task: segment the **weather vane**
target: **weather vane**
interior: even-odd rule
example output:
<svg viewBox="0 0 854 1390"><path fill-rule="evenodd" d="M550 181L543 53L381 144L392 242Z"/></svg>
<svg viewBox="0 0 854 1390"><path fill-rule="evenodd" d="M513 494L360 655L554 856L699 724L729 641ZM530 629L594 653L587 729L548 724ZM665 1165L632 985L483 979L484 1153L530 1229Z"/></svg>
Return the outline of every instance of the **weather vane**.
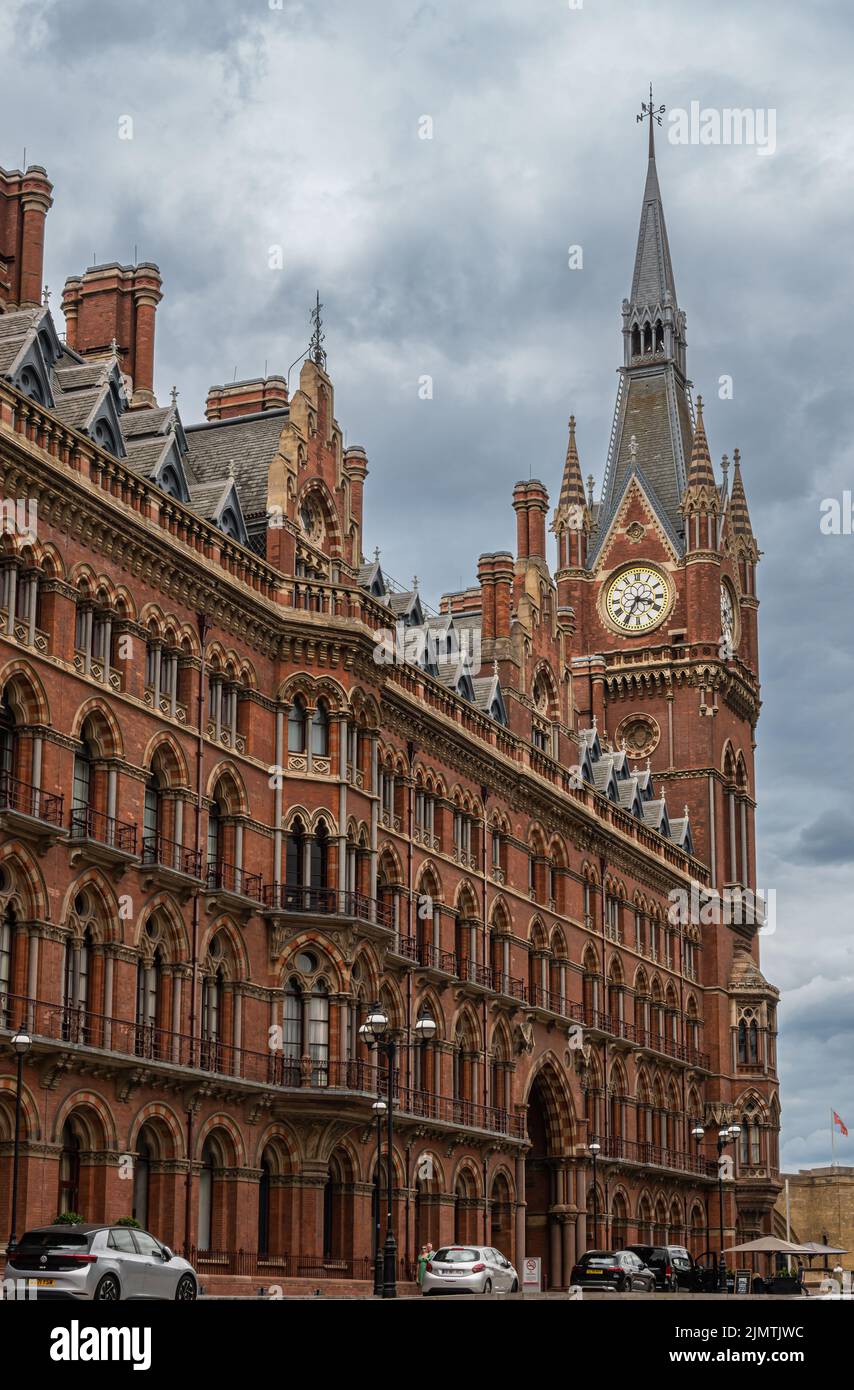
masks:
<svg viewBox="0 0 854 1390"><path fill-rule="evenodd" d="M325 368L326 362L326 354L323 344L325 337L322 327L321 311L323 307L319 297L319 291L317 291L315 308L311 311L311 321L313 325L313 331L309 349L309 353L312 359L318 366Z"/></svg>
<svg viewBox="0 0 854 1390"><path fill-rule="evenodd" d="M654 160L654 124L662 125L662 115L666 109L664 103L656 107L653 100L653 92L652 83L650 83L649 94L649 103L642 102L641 113L636 116L636 121L642 123L645 119L649 119L649 159Z"/></svg>
<svg viewBox="0 0 854 1390"><path fill-rule="evenodd" d="M664 103L656 108L653 101L653 90L652 83L650 83L649 96L649 103L642 102L641 114L636 115L636 122L643 122L645 118L650 118L650 125L654 121L661 126L662 120L662 115L666 109Z"/></svg>

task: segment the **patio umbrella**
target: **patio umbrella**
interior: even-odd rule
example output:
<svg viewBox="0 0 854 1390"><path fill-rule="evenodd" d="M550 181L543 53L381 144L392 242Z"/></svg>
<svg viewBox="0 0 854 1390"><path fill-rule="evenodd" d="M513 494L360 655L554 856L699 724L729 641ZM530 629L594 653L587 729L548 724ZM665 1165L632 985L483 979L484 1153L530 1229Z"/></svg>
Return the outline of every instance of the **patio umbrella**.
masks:
<svg viewBox="0 0 854 1390"><path fill-rule="evenodd" d="M774 1236L764 1236L754 1240L729 1248L723 1253L778 1253L796 1255L810 1253L804 1246L795 1244Z"/></svg>
<svg viewBox="0 0 854 1390"><path fill-rule="evenodd" d="M838 1254L849 1253L846 1249L811 1241L809 1242L804 1242L800 1248L802 1253L806 1253L811 1255L826 1254Z"/></svg>

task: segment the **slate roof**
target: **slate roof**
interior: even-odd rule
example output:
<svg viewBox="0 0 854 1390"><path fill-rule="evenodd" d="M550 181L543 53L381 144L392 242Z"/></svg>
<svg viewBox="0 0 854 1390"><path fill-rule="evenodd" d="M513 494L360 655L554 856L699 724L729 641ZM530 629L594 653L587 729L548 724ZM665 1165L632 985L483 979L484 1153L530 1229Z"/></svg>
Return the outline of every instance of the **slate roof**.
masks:
<svg viewBox="0 0 854 1390"><path fill-rule="evenodd" d="M186 427L190 466L194 478L201 482L228 479L231 464L244 516L248 522L257 517L266 515L269 465L277 451L283 425L289 414L287 407L231 419Z"/></svg>

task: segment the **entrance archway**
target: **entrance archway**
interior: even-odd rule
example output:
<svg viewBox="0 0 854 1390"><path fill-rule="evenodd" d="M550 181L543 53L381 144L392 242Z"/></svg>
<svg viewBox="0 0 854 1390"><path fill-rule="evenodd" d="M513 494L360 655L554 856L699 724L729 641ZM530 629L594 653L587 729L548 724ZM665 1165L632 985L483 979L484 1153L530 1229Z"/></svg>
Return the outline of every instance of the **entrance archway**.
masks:
<svg viewBox="0 0 854 1390"><path fill-rule="evenodd" d="M567 1287L575 1254L575 1226L569 1224L566 1213L571 1184L568 1160L572 1152L572 1116L568 1095L556 1069L547 1063L534 1079L529 1096L527 1116L527 1128L530 1145L525 1161L525 1191L526 1213L525 1257L539 1257L542 1263L542 1282L545 1289Z"/></svg>

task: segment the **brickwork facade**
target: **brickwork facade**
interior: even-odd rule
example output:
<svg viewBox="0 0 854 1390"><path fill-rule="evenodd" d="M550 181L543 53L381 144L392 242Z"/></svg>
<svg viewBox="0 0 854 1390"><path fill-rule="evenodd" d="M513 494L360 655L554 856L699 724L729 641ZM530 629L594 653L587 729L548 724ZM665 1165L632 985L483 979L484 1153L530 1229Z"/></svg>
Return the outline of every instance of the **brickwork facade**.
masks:
<svg viewBox="0 0 854 1390"><path fill-rule="evenodd" d="M2 497L37 503L37 527L7 526L1 541L0 1029L27 1028L18 1229L74 1209L90 1220L134 1215L170 1245L189 1248L205 1273L259 1281L367 1277L386 1159L379 1164L372 1101L389 1091L388 1067L360 1031L373 1003L381 1004L396 1042L393 1219L404 1274L423 1241L484 1240L513 1257L540 1256L547 1287L565 1287L577 1253L592 1245L667 1237L701 1251L714 1243L717 1127L737 1118L743 1127L726 1208L727 1233L747 1238L769 1228L777 1184L776 994L759 973L756 923L728 926L673 918L674 894L754 884L753 747L758 705L754 544L737 492L686 480L681 544L639 472L611 514L584 495L573 424L555 530L559 568L547 565L548 491L534 479L514 489L518 552L481 555L477 584L427 614L417 593L399 594L361 557L366 451L344 445L319 336L290 401L283 378L211 389L207 424L187 430L152 397L158 269L98 266L66 284L67 345L54 340L47 309L31 312L0 391ZM665 582L669 609L655 637L623 631L607 618L609 585L641 557ZM10 1051L0 1074L0 1228L8 1227L15 1081ZM479 661L400 659L398 640L477 634ZM721 651L721 583L734 599L736 651ZM0 320L0 350L24 312L13 296ZM186 464L186 486L162 482L169 450ZM259 543L252 540L258 494L267 520ZM414 1025L429 1015L437 1036L419 1043ZM227 533L223 497L246 530ZM699 416L692 447L699 456L706 439ZM600 1142L595 1188L588 1144ZM671 819L665 794L688 808ZM26 181L4 173L3 193Z"/></svg>

